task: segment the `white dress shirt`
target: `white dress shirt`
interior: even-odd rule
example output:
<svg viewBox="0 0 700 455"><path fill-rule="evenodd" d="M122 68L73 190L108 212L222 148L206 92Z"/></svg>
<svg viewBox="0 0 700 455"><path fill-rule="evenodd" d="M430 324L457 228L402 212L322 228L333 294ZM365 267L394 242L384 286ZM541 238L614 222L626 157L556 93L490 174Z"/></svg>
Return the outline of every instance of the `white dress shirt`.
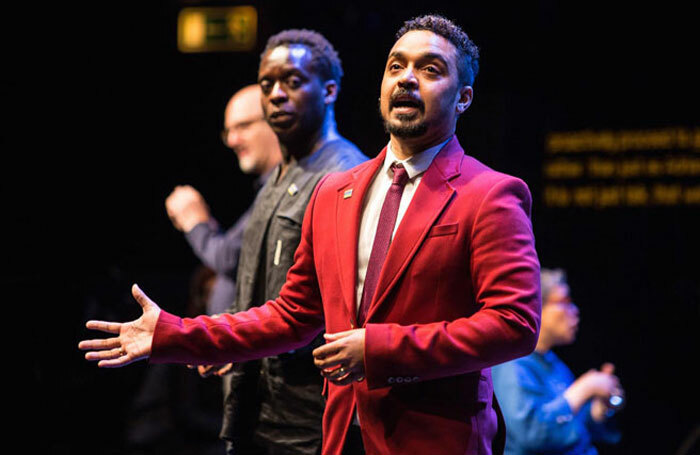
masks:
<svg viewBox="0 0 700 455"><path fill-rule="evenodd" d="M370 186L364 201L358 242L357 261L356 309L359 310L366 273L381 211L386 195L393 181L393 173L390 169L391 165L395 163L403 165L407 172L409 179L404 188L400 202L395 226L392 235L392 239L422 179L423 174L428 168L437 154L449 140L444 142L412 156L404 160L398 160L392 150L391 140L388 145L385 160Z"/></svg>

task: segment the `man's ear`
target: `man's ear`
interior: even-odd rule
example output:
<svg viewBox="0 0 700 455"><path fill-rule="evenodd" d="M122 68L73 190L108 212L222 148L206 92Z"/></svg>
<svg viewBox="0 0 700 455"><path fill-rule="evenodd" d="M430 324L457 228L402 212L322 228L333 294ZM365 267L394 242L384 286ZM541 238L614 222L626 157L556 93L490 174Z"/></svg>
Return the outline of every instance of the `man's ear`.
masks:
<svg viewBox="0 0 700 455"><path fill-rule="evenodd" d="M335 80L329 80L324 83L324 100L325 104L333 104L337 100L338 92L338 86Z"/></svg>
<svg viewBox="0 0 700 455"><path fill-rule="evenodd" d="M459 88L459 96L457 101L456 108L458 114L462 114L470 105L473 99L473 90L471 86L466 85Z"/></svg>

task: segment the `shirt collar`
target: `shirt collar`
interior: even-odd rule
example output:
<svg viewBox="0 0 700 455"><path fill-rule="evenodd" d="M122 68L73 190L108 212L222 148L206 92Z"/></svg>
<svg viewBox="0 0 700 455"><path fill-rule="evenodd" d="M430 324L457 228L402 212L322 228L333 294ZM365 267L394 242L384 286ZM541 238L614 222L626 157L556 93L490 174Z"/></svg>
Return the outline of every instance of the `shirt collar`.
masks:
<svg viewBox="0 0 700 455"><path fill-rule="evenodd" d="M272 168L263 174L259 175L255 180L253 184L253 186L256 191L260 190L275 172L275 170L279 167L277 166L273 166Z"/></svg>
<svg viewBox="0 0 700 455"><path fill-rule="evenodd" d="M409 179L411 179L425 172L428 168L437 154L450 139L450 138L441 143L416 154L404 160L399 160L393 152L391 140L388 144L386 156L383 164L382 171L388 173L392 164L399 163L403 165L407 172Z"/></svg>

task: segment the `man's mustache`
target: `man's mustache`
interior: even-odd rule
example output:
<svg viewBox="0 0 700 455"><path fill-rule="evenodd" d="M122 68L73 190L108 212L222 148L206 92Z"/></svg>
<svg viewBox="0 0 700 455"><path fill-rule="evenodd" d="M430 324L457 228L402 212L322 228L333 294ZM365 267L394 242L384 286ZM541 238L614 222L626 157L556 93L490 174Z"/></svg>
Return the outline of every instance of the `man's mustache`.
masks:
<svg viewBox="0 0 700 455"><path fill-rule="evenodd" d="M409 91L405 89L399 89L391 95L389 107L391 108L403 106L417 107L422 113L425 107L424 103L421 99L416 97Z"/></svg>

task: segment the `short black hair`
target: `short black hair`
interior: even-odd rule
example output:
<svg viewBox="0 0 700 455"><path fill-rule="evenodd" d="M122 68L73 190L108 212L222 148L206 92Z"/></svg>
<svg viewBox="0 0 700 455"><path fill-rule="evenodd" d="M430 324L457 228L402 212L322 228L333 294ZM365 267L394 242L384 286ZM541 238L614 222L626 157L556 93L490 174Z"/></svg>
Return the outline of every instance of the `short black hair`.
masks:
<svg viewBox="0 0 700 455"><path fill-rule="evenodd" d="M427 30L443 37L455 46L458 54L458 72L460 84L472 86L479 69L479 51L477 47L460 27L450 20L440 15L423 15L406 21L396 34L396 40L400 39L403 35L411 31L420 30Z"/></svg>
<svg viewBox="0 0 700 455"><path fill-rule="evenodd" d="M341 62L337 52L329 41L322 35L316 31L305 29L289 29L280 32L270 37L267 42L266 46L261 55L261 61L269 51L279 46L302 45L306 46L311 51L312 59L312 67L316 73L325 80L334 80L339 90L341 80L343 73Z"/></svg>

